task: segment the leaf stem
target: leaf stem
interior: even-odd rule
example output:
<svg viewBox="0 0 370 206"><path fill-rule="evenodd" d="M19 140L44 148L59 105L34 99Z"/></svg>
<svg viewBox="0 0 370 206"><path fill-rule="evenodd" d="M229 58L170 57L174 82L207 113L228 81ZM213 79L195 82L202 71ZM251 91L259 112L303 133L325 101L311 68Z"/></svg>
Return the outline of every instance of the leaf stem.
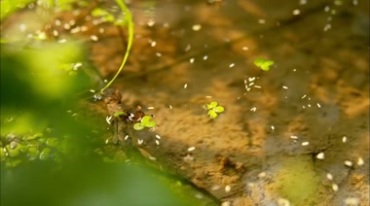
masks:
<svg viewBox="0 0 370 206"><path fill-rule="evenodd" d="M126 15L125 18L127 20L129 36L128 34L128 42L127 49L125 53L124 57L120 66L119 69L115 75L100 91L103 94L106 89L112 84L121 72L123 70L124 66L126 63L132 46L134 30L134 26L131 13L127 7L123 2L122 0L116 0L116 2L119 6L124 14Z"/></svg>

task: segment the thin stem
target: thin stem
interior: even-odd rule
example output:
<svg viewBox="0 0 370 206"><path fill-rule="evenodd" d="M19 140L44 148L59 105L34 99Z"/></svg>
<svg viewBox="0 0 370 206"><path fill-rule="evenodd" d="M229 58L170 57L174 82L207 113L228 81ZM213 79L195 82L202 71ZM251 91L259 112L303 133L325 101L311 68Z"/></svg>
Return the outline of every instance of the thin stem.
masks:
<svg viewBox="0 0 370 206"><path fill-rule="evenodd" d="M134 30L134 26L131 13L127 7L123 2L122 0L116 0L116 2L119 6L124 14L125 14L125 18L127 22L128 26L128 30L129 34L128 39L128 44L127 49L125 53L124 57L120 66L119 69L115 75L106 85L106 86L101 89L100 92L103 94L106 89L112 84L121 72L123 70L124 66L127 61L132 45L133 39Z"/></svg>

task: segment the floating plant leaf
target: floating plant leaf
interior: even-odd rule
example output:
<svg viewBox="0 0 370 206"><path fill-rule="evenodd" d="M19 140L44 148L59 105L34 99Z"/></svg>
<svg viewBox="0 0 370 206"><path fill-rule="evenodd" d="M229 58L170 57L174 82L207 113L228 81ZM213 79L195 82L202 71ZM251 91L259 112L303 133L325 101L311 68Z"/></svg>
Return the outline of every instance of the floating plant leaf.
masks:
<svg viewBox="0 0 370 206"><path fill-rule="evenodd" d="M145 115L142 119L141 122L145 127L151 128L156 126L156 122L154 121L153 117L149 115Z"/></svg>
<svg viewBox="0 0 370 206"><path fill-rule="evenodd" d="M50 148L44 148L41 152L39 156L40 160L45 160L49 157L51 152Z"/></svg>
<svg viewBox="0 0 370 206"><path fill-rule="evenodd" d="M206 105L208 110L215 108L218 104L218 103L214 101Z"/></svg>
<svg viewBox="0 0 370 206"><path fill-rule="evenodd" d="M213 110L218 113L220 113L224 112L224 107L222 106L218 106L213 109Z"/></svg>
<svg viewBox="0 0 370 206"><path fill-rule="evenodd" d="M218 115L217 112L214 111L214 110L210 110L209 109L208 114L211 119L215 119Z"/></svg>
<svg viewBox="0 0 370 206"><path fill-rule="evenodd" d="M145 127L141 122L139 123L135 123L133 126L134 129L137 130L141 130L145 128Z"/></svg>
<svg viewBox="0 0 370 206"><path fill-rule="evenodd" d="M114 117L118 117L126 114L126 113L122 111L118 111L114 113Z"/></svg>
<svg viewBox="0 0 370 206"><path fill-rule="evenodd" d="M254 60L254 64L261 69L265 71L267 71L270 69L270 65L271 66L275 63L271 60L260 58L258 58Z"/></svg>
<svg viewBox="0 0 370 206"><path fill-rule="evenodd" d="M208 115L211 119L215 119L218 115L220 113L224 112L224 108L225 107L218 105L218 103L214 101L210 103L206 105L206 106L208 110Z"/></svg>

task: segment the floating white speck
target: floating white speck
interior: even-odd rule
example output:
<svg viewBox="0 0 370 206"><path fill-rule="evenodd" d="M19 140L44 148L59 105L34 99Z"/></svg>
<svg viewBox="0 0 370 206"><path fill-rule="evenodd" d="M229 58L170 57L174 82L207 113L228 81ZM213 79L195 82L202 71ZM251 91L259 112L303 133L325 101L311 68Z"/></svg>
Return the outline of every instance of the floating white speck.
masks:
<svg viewBox="0 0 370 206"><path fill-rule="evenodd" d="M147 23L148 26L151 27L155 25L155 20L153 19L149 19Z"/></svg>
<svg viewBox="0 0 370 206"><path fill-rule="evenodd" d="M284 85L284 86L281 87L286 90L288 89L288 87Z"/></svg>
<svg viewBox="0 0 370 206"><path fill-rule="evenodd" d="M64 29L68 30L72 27L67 23L65 23L63 27Z"/></svg>
<svg viewBox="0 0 370 206"><path fill-rule="evenodd" d="M307 104L307 107L311 108L311 104Z"/></svg>
<svg viewBox="0 0 370 206"><path fill-rule="evenodd" d="M212 191L219 190L220 188L220 186L218 185L213 185L211 188Z"/></svg>
<svg viewBox="0 0 370 206"><path fill-rule="evenodd" d="M307 141L303 142L300 144L303 146L308 146L309 144L309 142Z"/></svg>
<svg viewBox="0 0 370 206"><path fill-rule="evenodd" d="M235 66L234 62L233 64L232 62L229 66L229 68L231 68Z"/></svg>
<svg viewBox="0 0 370 206"><path fill-rule="evenodd" d="M347 142L347 137L345 136L342 137L342 142L345 143Z"/></svg>
<svg viewBox="0 0 370 206"><path fill-rule="evenodd" d="M163 56L162 55L160 52L156 52L156 56L159 57Z"/></svg>
<svg viewBox="0 0 370 206"><path fill-rule="evenodd" d="M321 160L325 158L325 156L324 152L321 152L317 154L316 157L316 158Z"/></svg>
<svg viewBox="0 0 370 206"><path fill-rule="evenodd" d="M243 49L242 50L246 51L250 49L249 48L245 46L241 48Z"/></svg>
<svg viewBox="0 0 370 206"><path fill-rule="evenodd" d="M194 58L192 58L188 61L192 64L194 63Z"/></svg>
<svg viewBox="0 0 370 206"><path fill-rule="evenodd" d="M254 107L250 109L250 111L255 112L257 109L258 108Z"/></svg>
<svg viewBox="0 0 370 206"><path fill-rule="evenodd" d="M344 165L348 167L352 167L353 165L353 163L351 161L347 160L345 162L344 160Z"/></svg>
<svg viewBox="0 0 370 206"><path fill-rule="evenodd" d="M129 135L126 135L124 138L124 140L127 140L129 137Z"/></svg>
<svg viewBox="0 0 370 206"><path fill-rule="evenodd" d="M231 190L231 186L230 185L226 185L225 188L225 192L230 192Z"/></svg>
<svg viewBox="0 0 370 206"><path fill-rule="evenodd" d="M98 37L95 35L91 35L90 38L92 41L98 41Z"/></svg>
<svg viewBox="0 0 370 206"><path fill-rule="evenodd" d="M112 116L107 116L106 119L106 121L110 126L111 122Z"/></svg>
<svg viewBox="0 0 370 206"><path fill-rule="evenodd" d="M151 47L155 47L157 43L155 42L157 41L153 41L150 43Z"/></svg>
<svg viewBox="0 0 370 206"><path fill-rule="evenodd" d="M159 140L155 140L156 145L160 145L160 141Z"/></svg>
<svg viewBox="0 0 370 206"><path fill-rule="evenodd" d="M275 130L275 127L272 125L270 126L271 130Z"/></svg>
<svg viewBox="0 0 370 206"><path fill-rule="evenodd" d="M192 28L194 31L198 31L203 27L201 25L197 24L195 25L193 25Z"/></svg>
<svg viewBox="0 0 370 206"><path fill-rule="evenodd" d="M183 159L184 161L189 162L194 160L194 157L189 154L187 154Z"/></svg>
<svg viewBox="0 0 370 206"><path fill-rule="evenodd" d="M298 136L292 135L291 134L290 138L296 140L298 139Z"/></svg>
<svg viewBox="0 0 370 206"><path fill-rule="evenodd" d="M333 191L336 191L334 192L338 191L339 188L337 184L333 183L332 186Z"/></svg>
<svg viewBox="0 0 370 206"><path fill-rule="evenodd" d="M358 0L353 0L352 3L355 7L356 6L358 5Z"/></svg>
<svg viewBox="0 0 370 206"><path fill-rule="evenodd" d="M263 88L259 85L254 85L254 88L260 89Z"/></svg>
<svg viewBox="0 0 370 206"><path fill-rule="evenodd" d="M186 52L190 51L191 47L191 46L192 45L188 44L185 49L185 53Z"/></svg>
<svg viewBox="0 0 370 206"><path fill-rule="evenodd" d="M326 24L323 30L326 32L327 31L331 29L331 24Z"/></svg>
<svg viewBox="0 0 370 206"><path fill-rule="evenodd" d="M188 85L187 83L185 84L184 85L184 89L186 89Z"/></svg>
<svg viewBox="0 0 370 206"><path fill-rule="evenodd" d="M359 157L357 161L357 165L360 166L364 164L364 162L363 158Z"/></svg>
<svg viewBox="0 0 370 206"><path fill-rule="evenodd" d="M306 94L302 96L301 99L307 98L306 97L307 95Z"/></svg>
<svg viewBox="0 0 370 206"><path fill-rule="evenodd" d="M61 25L61 21L57 19L54 21L54 23L56 26L60 26Z"/></svg>
<svg viewBox="0 0 370 206"><path fill-rule="evenodd" d="M83 32L88 30L88 27L86 26L81 26L80 28L81 32L82 30Z"/></svg>
<svg viewBox="0 0 370 206"><path fill-rule="evenodd" d="M257 77L248 77L248 81L253 82L256 78Z"/></svg>
<svg viewBox="0 0 370 206"><path fill-rule="evenodd" d="M299 15L300 14L300 10L298 9L294 9L296 10L293 10L292 14L293 12L293 15Z"/></svg>
<svg viewBox="0 0 370 206"><path fill-rule="evenodd" d="M226 202L222 202L221 206L231 206L231 203L228 201L224 201Z"/></svg>
<svg viewBox="0 0 370 206"><path fill-rule="evenodd" d="M160 140L161 139L161 135L160 137L157 133L155 136L155 137Z"/></svg>
<svg viewBox="0 0 370 206"><path fill-rule="evenodd" d="M173 106L171 105L169 105L169 109L173 109Z"/></svg>
<svg viewBox="0 0 370 206"><path fill-rule="evenodd" d="M258 22L260 24L265 24L266 22L266 20L264 19L259 19Z"/></svg>
<svg viewBox="0 0 370 206"><path fill-rule="evenodd" d="M321 105L318 103L316 104L318 108L321 108Z"/></svg>
<svg viewBox="0 0 370 206"><path fill-rule="evenodd" d="M105 144L108 144L109 143L109 139L106 139Z"/></svg>
<svg viewBox="0 0 370 206"><path fill-rule="evenodd" d="M283 198L279 198L277 201L278 206L290 206L290 204L289 200Z"/></svg>
<svg viewBox="0 0 370 206"><path fill-rule="evenodd" d="M59 34L60 33L56 30L53 30L53 36L57 37Z"/></svg>
<svg viewBox="0 0 370 206"><path fill-rule="evenodd" d="M139 145L143 144L144 140L141 139L137 139L139 140L137 141Z"/></svg>
<svg viewBox="0 0 370 206"><path fill-rule="evenodd" d="M360 205L360 201L359 198L351 197L349 197L344 200L345 206L358 206Z"/></svg>
<svg viewBox="0 0 370 206"><path fill-rule="evenodd" d="M195 150L195 147L193 146L191 147L190 147L186 150L189 152L191 152Z"/></svg>
<svg viewBox="0 0 370 206"><path fill-rule="evenodd" d="M152 156L149 156L148 158L153 161L156 161L156 158Z"/></svg>
<svg viewBox="0 0 370 206"><path fill-rule="evenodd" d="M146 108L149 110L153 110L155 108L152 106Z"/></svg>
<svg viewBox="0 0 370 206"><path fill-rule="evenodd" d="M266 177L266 173L264 172L262 172L258 174L259 179L260 178L262 178Z"/></svg>
<svg viewBox="0 0 370 206"><path fill-rule="evenodd" d="M76 27L70 30L71 35L72 34L77 33L81 31L81 27Z"/></svg>
<svg viewBox="0 0 370 206"><path fill-rule="evenodd" d="M299 4L301 5L305 5L307 2L307 0L300 0Z"/></svg>
<svg viewBox="0 0 370 206"><path fill-rule="evenodd" d="M203 60L207 60L208 58L208 56L206 54L204 57L203 55Z"/></svg>
<svg viewBox="0 0 370 206"><path fill-rule="evenodd" d="M99 33L101 33L101 34L105 32L105 29L103 28L99 28Z"/></svg>
<svg viewBox="0 0 370 206"><path fill-rule="evenodd" d="M333 179L333 177L331 173L327 173L326 176L328 180L332 181Z"/></svg>

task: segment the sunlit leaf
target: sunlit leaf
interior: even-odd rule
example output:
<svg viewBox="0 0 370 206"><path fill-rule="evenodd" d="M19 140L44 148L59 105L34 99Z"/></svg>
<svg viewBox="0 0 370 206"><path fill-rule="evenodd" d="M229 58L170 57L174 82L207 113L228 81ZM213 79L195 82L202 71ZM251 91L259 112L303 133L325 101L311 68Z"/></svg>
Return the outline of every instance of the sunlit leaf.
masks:
<svg viewBox="0 0 370 206"><path fill-rule="evenodd" d="M271 66L275 63L271 60L260 58L258 58L254 60L254 62L255 66L256 66L265 71L268 71L270 69L270 65Z"/></svg>
<svg viewBox="0 0 370 206"><path fill-rule="evenodd" d="M209 109L208 114L211 119L215 119L218 115L214 110L210 110Z"/></svg>
<svg viewBox="0 0 370 206"><path fill-rule="evenodd" d="M206 105L208 110L215 108L218 104L218 103L214 101Z"/></svg>
<svg viewBox="0 0 370 206"><path fill-rule="evenodd" d="M222 106L218 106L213 109L213 110L218 113L220 113L224 112L224 107Z"/></svg>
<svg viewBox="0 0 370 206"><path fill-rule="evenodd" d="M137 130L141 130L145 128L145 126L141 123L135 123L133 126L134 129Z"/></svg>

